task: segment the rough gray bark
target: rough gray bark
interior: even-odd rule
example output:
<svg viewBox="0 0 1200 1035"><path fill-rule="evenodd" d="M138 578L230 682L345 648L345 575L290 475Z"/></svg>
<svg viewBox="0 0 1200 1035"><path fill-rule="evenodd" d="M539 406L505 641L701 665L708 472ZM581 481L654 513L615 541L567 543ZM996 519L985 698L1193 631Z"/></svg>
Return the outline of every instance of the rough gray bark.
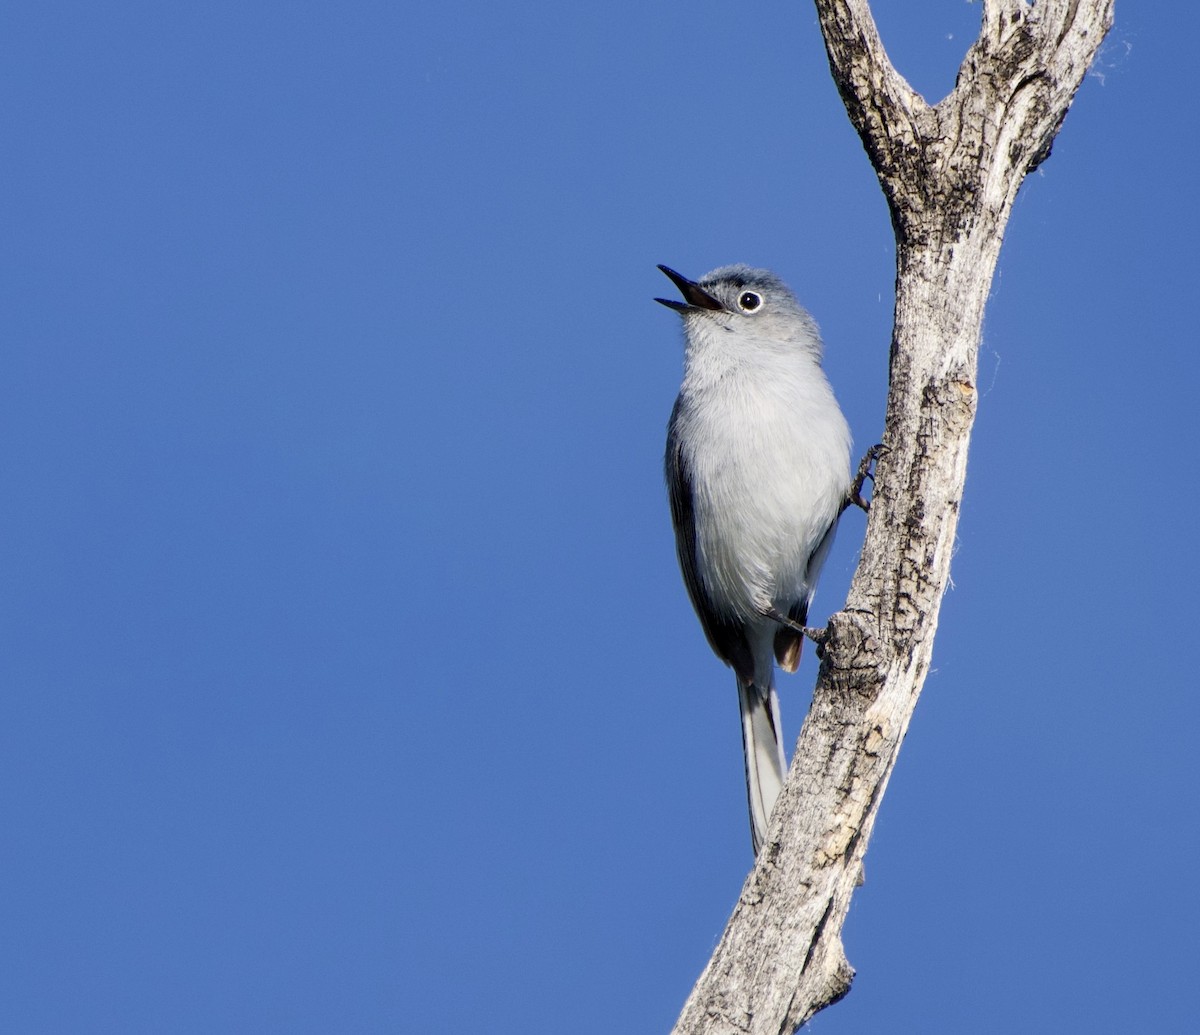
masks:
<svg viewBox="0 0 1200 1035"><path fill-rule="evenodd" d="M976 403L977 355L983 312L1010 209L1025 175L1046 158L1069 105L1111 23L1113 0L984 0L981 33L961 64L955 90L937 105L928 105L893 68L882 47L867 0L815 0L832 73L888 199L897 242L896 296L884 441L862 555L844 609L831 618L819 678L786 784L772 815L770 832L715 952L683 1008L674 1035L792 1032L822 1008L847 994L853 974L842 949L841 931L879 805L930 663L941 600L947 583Z"/></svg>

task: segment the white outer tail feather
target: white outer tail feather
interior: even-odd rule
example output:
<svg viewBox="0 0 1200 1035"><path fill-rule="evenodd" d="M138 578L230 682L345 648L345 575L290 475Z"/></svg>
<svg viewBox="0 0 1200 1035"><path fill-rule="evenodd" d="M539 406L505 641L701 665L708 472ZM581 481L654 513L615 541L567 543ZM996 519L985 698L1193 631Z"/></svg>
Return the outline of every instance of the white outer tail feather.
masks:
<svg viewBox="0 0 1200 1035"><path fill-rule="evenodd" d="M786 777L786 760L783 747L778 696L772 679L766 689L737 677L738 686L752 842L756 856L764 840L772 809Z"/></svg>

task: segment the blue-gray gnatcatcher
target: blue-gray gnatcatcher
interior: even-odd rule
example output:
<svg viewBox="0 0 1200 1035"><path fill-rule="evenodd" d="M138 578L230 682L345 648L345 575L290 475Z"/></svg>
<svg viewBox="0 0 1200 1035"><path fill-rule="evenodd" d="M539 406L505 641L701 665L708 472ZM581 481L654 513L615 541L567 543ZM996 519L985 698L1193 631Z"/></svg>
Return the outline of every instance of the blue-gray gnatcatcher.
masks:
<svg viewBox="0 0 1200 1035"><path fill-rule="evenodd" d="M821 367L822 345L817 326L779 277L768 271L735 265L716 269L695 283L665 266L658 266L681 291L684 301L655 299L682 315L686 339L683 383L669 422L665 466L679 561L689 595L714 652L735 670L738 685L753 847L757 854L786 772L773 663L792 673L799 663L807 612L850 485L850 431Z"/></svg>

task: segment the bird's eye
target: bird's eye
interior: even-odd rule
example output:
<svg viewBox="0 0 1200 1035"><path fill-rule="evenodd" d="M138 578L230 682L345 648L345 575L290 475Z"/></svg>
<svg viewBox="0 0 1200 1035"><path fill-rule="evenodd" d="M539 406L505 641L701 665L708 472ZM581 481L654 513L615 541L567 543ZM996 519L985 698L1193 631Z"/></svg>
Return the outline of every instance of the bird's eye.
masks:
<svg viewBox="0 0 1200 1035"><path fill-rule="evenodd" d="M738 297L737 304L742 311L748 313L757 310L762 304L762 298L758 293L751 291L744 291Z"/></svg>

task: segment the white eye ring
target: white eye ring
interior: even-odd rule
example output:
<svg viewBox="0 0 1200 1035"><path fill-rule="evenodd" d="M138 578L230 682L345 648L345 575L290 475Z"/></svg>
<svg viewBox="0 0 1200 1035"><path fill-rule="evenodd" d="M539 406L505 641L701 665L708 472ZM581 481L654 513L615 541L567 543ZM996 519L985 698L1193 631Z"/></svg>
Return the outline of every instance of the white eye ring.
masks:
<svg viewBox="0 0 1200 1035"><path fill-rule="evenodd" d="M757 310L761 307L763 301L762 296L756 292L747 290L742 292L738 297L737 304L741 311L747 313L751 313Z"/></svg>

